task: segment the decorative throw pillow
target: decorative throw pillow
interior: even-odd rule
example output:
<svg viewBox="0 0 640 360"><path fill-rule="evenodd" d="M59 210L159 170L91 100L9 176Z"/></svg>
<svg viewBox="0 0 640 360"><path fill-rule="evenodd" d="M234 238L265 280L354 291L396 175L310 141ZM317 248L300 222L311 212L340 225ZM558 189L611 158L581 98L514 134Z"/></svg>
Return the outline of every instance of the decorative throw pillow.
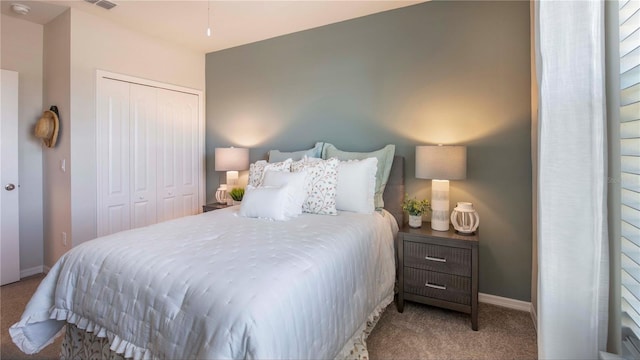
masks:
<svg viewBox="0 0 640 360"><path fill-rule="evenodd" d="M292 161L290 158L286 160L281 162L271 163L266 162L268 161L262 160L258 161L250 165L249 174L248 185L256 187L261 186L264 175L264 172L268 170L290 172L290 169Z"/></svg>
<svg viewBox="0 0 640 360"><path fill-rule="evenodd" d="M336 203L337 210L351 211L351 212L372 214L375 210L374 197L376 184L377 158L373 157L362 160L358 160L340 161L338 168Z"/></svg>
<svg viewBox="0 0 640 360"><path fill-rule="evenodd" d="M306 157L301 160L291 164L291 172L307 171L308 180L306 190L307 196L302 208L303 212L318 214L333 215L337 215L336 204L337 168L339 163L339 159L330 159L326 160L307 158Z"/></svg>
<svg viewBox="0 0 640 360"><path fill-rule="evenodd" d="M372 157L376 157L378 161L376 176L376 188L374 201L376 209L380 209L384 207L383 195L389 176L392 165L395 152L395 145L391 144L379 150L370 152L351 152L341 151L331 144L325 144L323 151L323 158L336 158L340 160L347 160L364 159Z"/></svg>
<svg viewBox="0 0 640 360"><path fill-rule="evenodd" d="M245 217L256 218L261 218L280 221L288 220L289 219L286 213L286 206L291 200L293 194L290 190L288 186L276 187L255 187L248 185L245 192L238 215Z"/></svg>
<svg viewBox="0 0 640 360"><path fill-rule="evenodd" d="M307 174L306 170L298 172L286 172L267 170L264 174L262 185L266 187L268 186L277 187L288 186L292 194L291 200L287 205L285 210L287 217L294 217L300 215L302 212L302 208L307 196L306 188L307 182Z"/></svg>
<svg viewBox="0 0 640 360"><path fill-rule="evenodd" d="M302 160L301 159L306 156L312 158L320 158L322 154L323 142L317 142L314 147L308 150L304 150L293 152L282 152L278 150L273 150L269 151L269 163L283 161L287 159L291 159L294 161Z"/></svg>

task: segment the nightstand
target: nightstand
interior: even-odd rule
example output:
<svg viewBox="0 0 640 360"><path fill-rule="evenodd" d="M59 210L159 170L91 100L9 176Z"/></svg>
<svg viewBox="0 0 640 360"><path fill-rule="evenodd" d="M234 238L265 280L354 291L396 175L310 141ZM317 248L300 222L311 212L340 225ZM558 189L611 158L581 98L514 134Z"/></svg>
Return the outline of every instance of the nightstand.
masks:
<svg viewBox="0 0 640 360"><path fill-rule="evenodd" d="M458 235L452 228L448 231L432 231L430 223L424 222L421 228L411 228L406 224L401 228L398 237L398 269L399 291L397 301L397 308L399 312L403 312L405 300L412 301L471 314L472 330L478 330L478 245L479 241L478 232L474 235Z"/></svg>
<svg viewBox="0 0 640 360"><path fill-rule="evenodd" d="M226 208L230 206L225 203L211 203L209 204L203 205L203 212L207 212Z"/></svg>

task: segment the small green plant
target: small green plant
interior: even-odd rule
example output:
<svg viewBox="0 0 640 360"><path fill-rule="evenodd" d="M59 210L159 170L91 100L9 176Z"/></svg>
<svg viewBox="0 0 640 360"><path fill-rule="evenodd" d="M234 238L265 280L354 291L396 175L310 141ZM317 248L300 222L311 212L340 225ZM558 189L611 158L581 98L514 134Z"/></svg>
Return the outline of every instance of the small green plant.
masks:
<svg viewBox="0 0 640 360"><path fill-rule="evenodd" d="M414 197L415 198L409 198L408 194L406 194L402 203L402 209L407 212L411 215L417 216L422 215L427 212L431 210L430 203L427 199L422 200L418 200Z"/></svg>
<svg viewBox="0 0 640 360"><path fill-rule="evenodd" d="M242 201L244 194L245 191L244 188L233 188L229 193L230 197L235 201Z"/></svg>

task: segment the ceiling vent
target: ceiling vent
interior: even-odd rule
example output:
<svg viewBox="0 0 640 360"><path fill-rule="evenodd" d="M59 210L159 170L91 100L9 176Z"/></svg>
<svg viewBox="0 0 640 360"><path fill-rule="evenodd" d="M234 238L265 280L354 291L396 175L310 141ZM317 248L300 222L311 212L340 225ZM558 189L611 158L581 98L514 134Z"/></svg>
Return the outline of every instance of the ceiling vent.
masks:
<svg viewBox="0 0 640 360"><path fill-rule="evenodd" d="M116 4L112 2L105 0L103 0L96 3L96 5L105 9L109 10L116 6Z"/></svg>
<svg viewBox="0 0 640 360"><path fill-rule="evenodd" d="M108 0L84 0L89 3L94 4L107 10L109 10L118 5Z"/></svg>

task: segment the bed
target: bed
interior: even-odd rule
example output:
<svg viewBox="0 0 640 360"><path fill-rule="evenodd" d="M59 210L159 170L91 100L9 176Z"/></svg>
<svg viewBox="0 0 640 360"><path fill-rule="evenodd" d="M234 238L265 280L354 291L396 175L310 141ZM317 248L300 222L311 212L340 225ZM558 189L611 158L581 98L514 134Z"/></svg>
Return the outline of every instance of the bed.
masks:
<svg viewBox="0 0 640 360"><path fill-rule="evenodd" d="M393 300L395 279L394 240L402 220L401 199L404 194L404 159L396 156L384 191L385 209L371 214L340 212L335 216L301 215L293 221L278 222L261 221L238 216L238 206L214 211L102 237L76 247L63 256L49 272L28 304L20 321L10 328L12 339L24 353L36 353L60 335L64 335L62 358L129 358L138 359L161 358L183 359L256 358L351 358L366 357L366 338L383 310Z"/></svg>

